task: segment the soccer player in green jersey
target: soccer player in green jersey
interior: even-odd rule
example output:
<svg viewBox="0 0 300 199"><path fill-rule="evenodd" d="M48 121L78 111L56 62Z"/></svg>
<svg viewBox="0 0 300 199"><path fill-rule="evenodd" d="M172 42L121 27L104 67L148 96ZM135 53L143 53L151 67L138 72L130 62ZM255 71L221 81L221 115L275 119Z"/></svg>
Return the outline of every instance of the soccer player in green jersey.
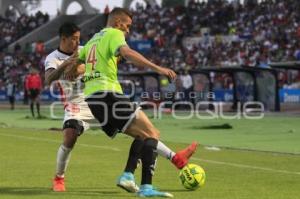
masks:
<svg viewBox="0 0 300 199"><path fill-rule="evenodd" d="M168 148L161 145L159 141L159 136L160 132L155 128L144 112L124 95L120 84L117 78L117 62L119 55L135 64L133 65L147 67L162 75L164 75L173 80L176 78L176 74L173 70L156 65L148 60L140 54L129 47L126 42L125 37L129 32L130 27L132 23L132 16L130 12L122 8L114 8L108 17L107 27L94 35L88 42L80 52L79 58L86 66L84 77L85 87L84 92L90 109L95 118L98 120L103 130L108 136L113 138L118 132L122 132L133 137L137 140L142 140L141 144L138 144L141 148L142 173L141 186L138 192L138 196L145 197L159 196L166 197L172 197L172 194L155 190L152 185L152 176L154 171L158 148L162 147L167 155L173 152ZM196 150L197 144L193 143L188 149L172 155L171 160L179 169L187 164L187 161ZM126 178L134 178L130 174Z"/></svg>

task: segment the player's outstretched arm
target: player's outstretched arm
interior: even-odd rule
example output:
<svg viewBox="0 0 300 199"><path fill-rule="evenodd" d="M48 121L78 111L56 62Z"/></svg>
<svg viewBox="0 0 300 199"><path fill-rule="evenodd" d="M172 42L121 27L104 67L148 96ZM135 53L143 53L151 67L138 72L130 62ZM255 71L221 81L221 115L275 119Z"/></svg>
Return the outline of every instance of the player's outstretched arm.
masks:
<svg viewBox="0 0 300 199"><path fill-rule="evenodd" d="M139 66L147 67L152 69L154 71L162 75L164 75L168 77L173 80L176 78L176 74L173 70L163 67L157 65L153 63L147 59L142 55L136 51L132 49L128 46L123 46L119 49L122 57L123 57L127 60L131 61L134 65Z"/></svg>

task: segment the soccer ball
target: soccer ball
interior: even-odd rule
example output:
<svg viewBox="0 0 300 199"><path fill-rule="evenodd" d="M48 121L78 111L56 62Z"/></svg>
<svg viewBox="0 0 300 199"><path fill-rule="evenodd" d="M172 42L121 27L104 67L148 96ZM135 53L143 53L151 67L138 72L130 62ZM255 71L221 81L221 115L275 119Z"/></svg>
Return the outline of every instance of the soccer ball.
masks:
<svg viewBox="0 0 300 199"><path fill-rule="evenodd" d="M206 177L204 169L198 165L194 164L188 164L180 170L179 176L182 184L185 188L190 190L194 190L198 188L203 186L205 183L205 179Z"/></svg>

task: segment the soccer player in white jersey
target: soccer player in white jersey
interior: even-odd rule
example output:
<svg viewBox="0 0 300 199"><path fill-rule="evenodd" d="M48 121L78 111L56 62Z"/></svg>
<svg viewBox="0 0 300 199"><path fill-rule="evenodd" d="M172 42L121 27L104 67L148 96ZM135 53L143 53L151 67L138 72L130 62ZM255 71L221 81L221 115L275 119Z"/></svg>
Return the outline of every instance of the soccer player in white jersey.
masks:
<svg viewBox="0 0 300 199"><path fill-rule="evenodd" d="M84 97L81 89L80 77L75 78L67 76L68 66L76 63L74 58L78 48L80 37L80 29L74 23L66 23L61 26L59 30L60 42L59 47L47 56L45 62L45 78L48 85L56 81L59 87L62 101L64 105L65 112L64 116L63 129L64 136L63 141L58 150L57 157L56 174L53 180L53 190L58 192L65 191L64 176L70 156L70 153L79 135L88 128L88 124L86 121L94 118L89 110L87 104L84 100ZM79 70L84 70L84 64L74 73L83 73Z"/></svg>
<svg viewBox="0 0 300 199"><path fill-rule="evenodd" d="M70 156L70 153L76 142L79 135L89 128L88 121L93 120L94 118L87 104L84 100L84 96L80 79L85 69L83 64L76 68L76 71L68 70L75 67L69 67L77 64L77 53L80 36L80 29L74 23L64 23L59 30L60 41L59 48L55 50L46 57L45 64L45 76L47 84L50 84L55 81L59 84L61 94L65 110L65 114L63 126L64 137L63 142L58 149L57 158L56 173L53 182L53 191L61 192L65 191L64 176ZM129 192L136 192L140 189L136 184L133 175L137 165L138 161L141 157L141 149L143 145L143 140L135 139L131 145L128 160L123 174L118 180L117 185ZM161 142L160 141L157 150L158 154L170 160L178 168L182 168L187 162L189 158L195 151L197 146L194 143L176 154ZM109 126L102 130L116 131L117 127ZM79 76L74 79L74 76Z"/></svg>

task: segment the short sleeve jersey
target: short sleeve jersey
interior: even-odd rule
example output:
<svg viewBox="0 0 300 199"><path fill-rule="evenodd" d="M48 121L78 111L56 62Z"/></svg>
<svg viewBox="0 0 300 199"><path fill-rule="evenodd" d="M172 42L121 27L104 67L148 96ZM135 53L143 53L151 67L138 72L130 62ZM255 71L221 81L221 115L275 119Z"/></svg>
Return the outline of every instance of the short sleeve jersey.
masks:
<svg viewBox="0 0 300 199"><path fill-rule="evenodd" d="M84 85L82 84L81 79L83 77L79 76L76 80L72 81L66 81L64 78L64 73L62 73L61 77L60 77L57 85L59 86L60 94L61 99L65 102L79 103L79 101L84 101L84 97L83 90ZM45 72L49 69L56 69L66 60L71 56L71 54L67 54L64 52L58 49L57 49L52 52L46 57L44 65L45 65ZM83 46L79 46L78 48L79 52L81 51L82 47Z"/></svg>
<svg viewBox="0 0 300 199"><path fill-rule="evenodd" d="M86 67L84 77L85 87L84 91L86 98L96 92L114 92L122 94L123 92L120 84L117 77L118 68L117 67L117 62L119 54L119 48L122 46L127 45L123 31L110 27L102 29L99 33L97 33L91 38L80 52L79 55L79 59L85 63Z"/></svg>

